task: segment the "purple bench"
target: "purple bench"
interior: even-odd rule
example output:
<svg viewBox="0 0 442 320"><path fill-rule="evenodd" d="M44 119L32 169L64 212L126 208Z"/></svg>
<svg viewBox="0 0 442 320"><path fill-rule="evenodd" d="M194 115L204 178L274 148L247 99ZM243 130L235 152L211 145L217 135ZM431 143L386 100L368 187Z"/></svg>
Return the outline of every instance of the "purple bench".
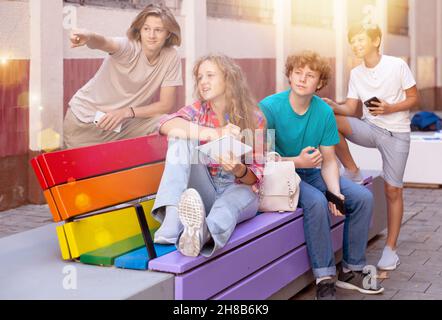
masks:
<svg viewBox="0 0 442 320"><path fill-rule="evenodd" d="M175 274L175 299L267 299L303 275L310 271L310 264L307 252L304 235L302 209L288 213L263 213L252 219L238 225L227 245L213 256L209 258L199 256L195 258L185 257L176 251L149 261L149 269L157 271L166 272ZM341 249L343 237L343 218L333 218L331 231L335 253ZM368 177L365 181L367 188L372 189L372 178Z"/></svg>

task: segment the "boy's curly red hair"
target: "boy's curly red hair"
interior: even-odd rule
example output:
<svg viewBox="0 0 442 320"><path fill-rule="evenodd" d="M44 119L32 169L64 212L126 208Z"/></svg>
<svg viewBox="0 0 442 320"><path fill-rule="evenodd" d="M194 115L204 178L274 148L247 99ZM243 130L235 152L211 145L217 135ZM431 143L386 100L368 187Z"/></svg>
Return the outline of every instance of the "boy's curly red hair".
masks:
<svg viewBox="0 0 442 320"><path fill-rule="evenodd" d="M290 55L287 59L285 69L285 74L288 79L295 68L302 68L308 66L312 70L318 72L320 75L320 82L317 91L321 90L323 88L327 85L330 78L331 68L329 62L326 58L322 57L317 53L313 51L306 50L296 54Z"/></svg>

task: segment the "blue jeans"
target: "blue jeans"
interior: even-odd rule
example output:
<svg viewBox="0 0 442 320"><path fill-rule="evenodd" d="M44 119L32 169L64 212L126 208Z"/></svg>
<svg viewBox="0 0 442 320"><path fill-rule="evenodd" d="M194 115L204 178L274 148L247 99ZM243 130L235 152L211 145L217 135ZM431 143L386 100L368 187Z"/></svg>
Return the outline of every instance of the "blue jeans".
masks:
<svg viewBox="0 0 442 320"><path fill-rule="evenodd" d="M198 145L198 141L194 141L178 139L169 139L165 167L152 211L154 218L161 222L164 221L165 207L169 205L178 206L181 195L188 188L193 188L198 191L203 201L206 213L206 222L213 241L205 244L201 251L202 256L211 256L215 250L222 248L228 241L237 224L255 216L258 209L258 195L253 192L251 186L236 183L233 174L221 170L216 176L212 177L209 172L206 165L207 159L194 148Z"/></svg>
<svg viewBox="0 0 442 320"><path fill-rule="evenodd" d="M327 188L319 169L296 169L301 179L299 205L304 211L304 232L308 251L314 275L316 278L336 275L336 269L330 231L331 223L331 219L325 194ZM343 251L343 258L342 265L347 268L354 271L361 271L365 265L365 253L368 239L368 235L373 209L373 198L372 194L368 189L349 180L341 177L340 182L341 193L345 196L345 202L346 216L344 224Z"/></svg>

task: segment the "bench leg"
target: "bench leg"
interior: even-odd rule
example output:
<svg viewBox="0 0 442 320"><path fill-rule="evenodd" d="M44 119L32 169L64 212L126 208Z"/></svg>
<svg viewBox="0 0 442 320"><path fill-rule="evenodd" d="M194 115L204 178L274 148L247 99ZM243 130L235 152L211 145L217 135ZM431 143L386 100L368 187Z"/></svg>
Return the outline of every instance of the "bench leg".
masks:
<svg viewBox="0 0 442 320"><path fill-rule="evenodd" d="M136 204L135 207L138 220L141 230L142 235L147 249L148 254L150 259L153 259L157 257L152 238L149 229L145 214L143 207L139 204Z"/></svg>

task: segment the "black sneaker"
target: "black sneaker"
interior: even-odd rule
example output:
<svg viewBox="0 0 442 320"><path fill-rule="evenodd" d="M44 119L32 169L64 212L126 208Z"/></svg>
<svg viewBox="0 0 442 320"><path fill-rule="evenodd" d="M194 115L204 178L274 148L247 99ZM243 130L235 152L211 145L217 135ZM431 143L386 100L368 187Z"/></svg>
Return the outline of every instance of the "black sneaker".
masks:
<svg viewBox="0 0 442 320"><path fill-rule="evenodd" d="M367 277L374 277L368 273L364 273L363 271L351 271L344 273L341 268L338 276L338 280L336 282L336 286L343 289L356 290L364 294L378 294L383 292L384 288L380 285L376 279L368 279L364 285L364 279Z"/></svg>
<svg viewBox="0 0 442 320"><path fill-rule="evenodd" d="M327 279L320 281L316 286L316 300L336 300L336 294L335 296L336 291L335 286L335 281L332 279Z"/></svg>

